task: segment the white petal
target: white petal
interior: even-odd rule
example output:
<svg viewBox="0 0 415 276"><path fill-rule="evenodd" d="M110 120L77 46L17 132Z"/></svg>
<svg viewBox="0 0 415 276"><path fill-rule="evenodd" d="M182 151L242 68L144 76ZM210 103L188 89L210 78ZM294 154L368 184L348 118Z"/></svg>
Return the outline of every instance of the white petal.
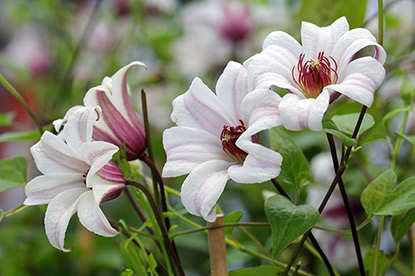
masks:
<svg viewBox="0 0 415 276"><path fill-rule="evenodd" d="M224 152L221 145L220 136L215 136L208 132L197 128L181 127L173 127L164 131L163 136L163 143L165 151L166 151L167 159L162 172L163 177L174 177L189 173L199 165L210 160L221 160L229 158Z"/></svg>
<svg viewBox="0 0 415 276"><path fill-rule="evenodd" d="M65 233L68 227L69 221L72 216L76 211L78 204L78 198L84 193L90 191L85 188L77 188L75 189L68 190L58 194L49 204L45 216L45 226L46 234L51 244L56 248L66 252L71 251L71 249L65 249L64 246Z"/></svg>
<svg viewBox="0 0 415 276"><path fill-rule="evenodd" d="M62 139L55 135L47 131L45 131L42 136L41 140L33 146L32 146L30 150L33 157L35 161L37 167L43 174L66 173L85 173L89 168L88 164L79 159L77 155Z"/></svg>
<svg viewBox="0 0 415 276"><path fill-rule="evenodd" d="M280 125L279 108L278 108L281 98L279 95L272 91L267 89L256 89L248 94L243 100L242 105L243 116L241 116L249 128L245 131L249 133L246 135L253 135L257 133L262 130L271 128Z"/></svg>
<svg viewBox="0 0 415 276"><path fill-rule="evenodd" d="M94 123L97 121L101 112L99 105L94 107L86 107L78 109L68 118L68 121L64 129L63 133L67 143L72 149L72 150L80 155L79 151L83 143L92 141L92 135Z"/></svg>
<svg viewBox="0 0 415 276"><path fill-rule="evenodd" d="M346 68L343 74L339 80L339 84L328 86L324 88L331 92L336 91L360 103L369 107L372 105L373 99L373 95L384 79L385 71L384 67L376 60L370 57L364 57L352 61Z"/></svg>
<svg viewBox="0 0 415 276"><path fill-rule="evenodd" d="M220 100L216 96L199 78L195 78L192 83L188 91L174 99L173 104L173 111L170 118L179 126L191 127L206 130L216 136L220 134L224 125L233 125L237 122L232 122L232 118Z"/></svg>
<svg viewBox="0 0 415 276"><path fill-rule="evenodd" d="M259 144L254 143L250 140L250 136L246 137L249 139L244 139L242 135L237 142L237 146L248 153L248 154L242 166L238 164L230 167L228 171L230 178L235 181L241 183L262 183L278 176L280 172L280 168L282 163L282 156L278 153Z"/></svg>
<svg viewBox="0 0 415 276"><path fill-rule="evenodd" d="M92 184L92 189L95 202L99 204L106 201L113 199L119 196L125 186L124 183L116 183L108 181L104 179L96 174L91 177L90 181Z"/></svg>
<svg viewBox="0 0 415 276"><path fill-rule="evenodd" d="M319 52L324 52L326 56L330 56L332 52L335 45L341 36L349 31L349 26L346 17L342 17L333 22L330 26L324 27L319 27L311 23L307 22L302 22L301 33L302 44L308 60L309 58L316 60L318 56Z"/></svg>
<svg viewBox="0 0 415 276"><path fill-rule="evenodd" d="M232 164L228 162L220 160L214 160L203 163L191 172L184 182L181 189L181 199L184 206L189 213L199 216L202 216L206 221L213 222L216 218L216 210L215 205L217 201L222 193L229 178L227 170Z"/></svg>
<svg viewBox="0 0 415 276"><path fill-rule="evenodd" d="M68 120L68 118L72 115L77 111L85 107L81 106L77 105L79 106L74 106L69 109L66 113L63 119L58 119L54 121L52 123L56 132L59 132L62 126L66 124Z"/></svg>
<svg viewBox="0 0 415 276"><path fill-rule="evenodd" d="M269 89L273 85L287 90L300 96L303 94L298 86L294 81L292 75L292 70L297 65L300 52L297 56L291 55L286 51L275 46L269 46L259 54L257 54L252 57L246 62L248 74L250 80L256 88L264 88Z"/></svg>
<svg viewBox="0 0 415 276"><path fill-rule="evenodd" d="M275 46L279 48L284 49L290 53L298 58L299 55L302 51L302 47L298 41L293 38L293 37L286 33L281 31L275 31L271 33L265 38L265 39L263 43L263 49L267 48L269 46Z"/></svg>
<svg viewBox="0 0 415 276"><path fill-rule="evenodd" d="M347 65L347 64L351 62L355 54L362 49L369 46L373 46L375 50L374 58L382 64L386 61L386 53L382 46L377 43L375 37L366 29L361 28L357 28L352 30L348 32L339 39L334 48L331 56L335 59L338 65L338 72L340 75Z"/></svg>
<svg viewBox="0 0 415 276"><path fill-rule="evenodd" d="M328 91L324 90L316 99L312 98L302 99L293 94L288 94L283 97L280 103L279 108L280 113L281 121L285 128L296 131L308 128L315 131L319 131L322 130L322 119L324 114L328 107L329 101L329 96Z"/></svg>
<svg viewBox="0 0 415 276"><path fill-rule="evenodd" d="M227 108L234 117L234 120L237 121L241 118L241 114L240 109L242 100L246 94L250 91L248 87L248 82L246 70L242 65L236 62L230 61L225 68L224 71L219 78L217 82L216 89L216 94L220 101L222 101Z"/></svg>
<svg viewBox="0 0 415 276"><path fill-rule="evenodd" d="M116 146L106 142L98 141L93 142L88 142L81 145L80 150L82 158L89 164L90 164L90 168L86 178L87 187L93 187L89 182L92 175L93 175L111 160L113 155L120 149Z"/></svg>
<svg viewBox="0 0 415 276"><path fill-rule="evenodd" d="M114 229L112 227L100 208L98 204L94 199L93 191L89 191L91 192L85 193L81 196L79 200L78 211L78 216L81 223L85 228L94 233L102 236L109 237L113 237L119 233Z"/></svg>
<svg viewBox="0 0 415 276"><path fill-rule="evenodd" d="M96 95L97 91L104 91L110 99L114 105L125 118L129 118L127 109L125 105L125 101L128 97L127 74L130 69L135 66L140 66L144 68L147 68L145 64L138 61L134 61L118 70L111 78L106 77L103 81L101 85L90 89L87 93L84 98L84 102L85 106L93 107L94 106L99 105Z"/></svg>
<svg viewBox="0 0 415 276"><path fill-rule="evenodd" d="M26 184L25 188L25 192L27 197L24 202L25 205L35 205L46 204L50 202L53 198L63 191L68 190L75 188L83 188L86 186L83 182L82 174L78 173L53 174L38 176L33 179Z"/></svg>

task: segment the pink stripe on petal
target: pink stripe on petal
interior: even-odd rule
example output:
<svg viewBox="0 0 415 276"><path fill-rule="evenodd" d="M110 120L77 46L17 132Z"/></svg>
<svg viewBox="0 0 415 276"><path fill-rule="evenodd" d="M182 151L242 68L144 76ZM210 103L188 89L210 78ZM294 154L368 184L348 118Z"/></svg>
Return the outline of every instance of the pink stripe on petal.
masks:
<svg viewBox="0 0 415 276"><path fill-rule="evenodd" d="M96 174L102 178L108 181L116 183L124 183L124 176L121 170L114 162L110 161L109 162L108 164L107 164L99 170Z"/></svg>
<svg viewBox="0 0 415 276"><path fill-rule="evenodd" d="M121 114L115 107L104 92L98 91L97 96L98 102L102 109L102 115L105 122L110 129L118 140L116 144L120 147L122 147L124 142L127 147L132 149L136 155L140 154L146 148L146 144L145 137L139 133L137 131Z"/></svg>

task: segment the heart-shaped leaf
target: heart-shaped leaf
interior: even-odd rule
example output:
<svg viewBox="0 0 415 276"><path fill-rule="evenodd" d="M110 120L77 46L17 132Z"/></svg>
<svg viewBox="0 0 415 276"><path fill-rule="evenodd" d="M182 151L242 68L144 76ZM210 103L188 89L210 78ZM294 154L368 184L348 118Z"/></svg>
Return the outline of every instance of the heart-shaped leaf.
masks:
<svg viewBox="0 0 415 276"><path fill-rule="evenodd" d="M350 114L340 115L333 116L332 120L333 120L339 130L351 136L352 136L353 133L357 122L360 115L360 113L354 113ZM366 113L364 117L359 130L358 135L360 135L369 129L374 126L375 122L373 116L369 115L371 114Z"/></svg>
<svg viewBox="0 0 415 276"><path fill-rule="evenodd" d="M361 199L362 204L369 216L376 215L397 215L402 214L415 207L415 177L411 177L405 180L398 185L394 191L393 188L396 181L396 174L391 170L387 170L380 175L368 185L364 191L362 192Z"/></svg>
<svg viewBox="0 0 415 276"><path fill-rule="evenodd" d="M272 254L273 258L282 250L316 224L319 218L319 213L315 208L310 205L302 205L296 206L288 199L280 195L276 195L267 199L265 203L265 209L268 220L271 224L271 228L273 245L273 252Z"/></svg>
<svg viewBox="0 0 415 276"><path fill-rule="evenodd" d="M300 190L303 186L309 183L311 178L309 168L308 162L299 146L293 141L292 137L287 134L282 128L276 127L269 131L270 136L271 148L281 154L283 158L280 175L278 177L279 181L284 184L294 185L296 190Z"/></svg>
<svg viewBox="0 0 415 276"><path fill-rule="evenodd" d="M373 275L374 261L375 259L376 249L372 247L370 248L369 248L364 258L364 265L366 273L366 275ZM379 250L378 255L377 267L377 271L376 275L381 275L381 273L385 267L386 267L389 262L389 258L384 254L382 250Z"/></svg>

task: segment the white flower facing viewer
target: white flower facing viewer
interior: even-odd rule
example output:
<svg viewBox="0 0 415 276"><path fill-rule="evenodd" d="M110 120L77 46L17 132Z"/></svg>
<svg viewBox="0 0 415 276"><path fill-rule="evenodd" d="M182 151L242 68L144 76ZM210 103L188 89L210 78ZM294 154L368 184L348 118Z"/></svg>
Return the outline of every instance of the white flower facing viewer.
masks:
<svg viewBox="0 0 415 276"><path fill-rule="evenodd" d="M181 199L184 206L191 214L202 216L205 220L213 222L216 218L216 210L215 205L223 191L227 182L231 179L240 183L261 183L279 175L282 158L280 154L259 144L259 132L279 125L279 118L278 109L279 97L267 88L253 90L248 83L246 70L241 64L230 61L217 82L215 95L198 77L194 79L188 91L176 98L173 102L173 110L171 118L178 125L164 131L163 142L167 157L167 161L163 169L163 177L174 177L189 174L181 187Z"/></svg>
<svg viewBox="0 0 415 276"><path fill-rule="evenodd" d="M48 204L45 219L45 226L46 234L51 244L58 249L68 252L72 249L64 249L65 234L71 217L76 211L82 225L90 231L102 236L110 237L119 234L116 230L112 228L99 206L103 202L117 197L124 187L124 178L122 172L111 160L112 156L118 151L118 147L110 143L99 141L92 141L93 126L100 117L100 110L99 106L93 108L83 107L72 110L64 129L58 137L47 131L43 134L41 140L30 149L37 167L43 174L32 179L25 187L26 196L25 205L33 205Z"/></svg>
<svg viewBox="0 0 415 276"><path fill-rule="evenodd" d="M370 107L373 101L373 95L385 76L385 70L382 66L386 58L386 54L383 48L377 43L375 38L368 30L361 28L350 30L346 17L341 17L328 27L319 27L309 22L302 22L301 33L302 45L285 32L277 31L271 33L265 39L262 52L250 58L246 63L249 75L258 87L269 87L274 86L286 89L289 93L282 98L279 108L281 117L281 122L288 130L301 130L305 128L318 131L322 129L322 118L327 109L329 104L342 94L366 106ZM355 57L356 53L369 46L374 47L374 56Z"/></svg>

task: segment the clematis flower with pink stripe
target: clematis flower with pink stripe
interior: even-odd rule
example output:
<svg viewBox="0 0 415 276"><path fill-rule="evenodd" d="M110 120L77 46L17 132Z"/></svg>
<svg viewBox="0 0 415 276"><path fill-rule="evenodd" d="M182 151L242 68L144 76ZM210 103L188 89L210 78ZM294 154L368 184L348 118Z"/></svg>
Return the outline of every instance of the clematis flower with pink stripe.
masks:
<svg viewBox="0 0 415 276"><path fill-rule="evenodd" d="M215 205L229 180L241 183L261 183L279 175L282 158L280 154L259 144L259 132L279 125L279 118L278 109L279 97L267 88L254 90L249 83L246 70L241 64L234 62L229 62L223 73L218 80L215 94L198 78L194 79L188 91L176 98L173 102L173 110L171 118L178 125L163 131L163 144L167 155L167 159L162 172L163 177L174 177L189 174L181 187L181 200L188 212L212 222L216 219L216 210Z"/></svg>
<svg viewBox="0 0 415 276"><path fill-rule="evenodd" d="M274 86L286 89L289 93L282 98L279 108L281 117L281 122L288 130L301 130L305 128L318 131L322 129L322 118L327 109L329 104L340 96L344 95L370 108L375 90L379 87L385 76L385 70L382 66L386 59L386 54L384 50L376 41L375 37L367 29L357 28L350 31L346 17L341 17L328 27L319 27L309 22L302 22L301 33L302 45L285 32L277 31L271 33L265 39L262 52L250 58L245 64L248 69L248 73L254 82L256 87L269 87ZM374 52L373 56L358 56L359 51L366 48L372 48Z"/></svg>
<svg viewBox="0 0 415 276"><path fill-rule="evenodd" d="M93 136L94 140L99 141L105 141L123 148L125 143L127 159L132 160L137 159L140 154L146 149L146 140L145 131L134 110L129 95L129 89L127 85L127 74L130 69L135 66L140 66L146 68L145 64L135 61L123 67L114 74L111 78L105 77L101 85L90 89L84 97L84 105L91 107L98 105L102 108L102 119L97 122L94 127Z"/></svg>
<svg viewBox="0 0 415 276"><path fill-rule="evenodd" d="M42 136L40 141L31 148L31 152L37 167L43 175L37 176L26 185L25 190L27 198L23 201L25 205L33 205L48 204L45 219L45 226L46 234L50 242L54 247L63 251L69 251L72 249L64 249L65 234L71 217L76 211L82 225L90 231L102 236L109 237L117 235L117 231L112 228L99 206L103 202L110 200L118 196L125 186L122 172L111 160L113 156L119 149L116 145L101 141L92 141L92 135L94 124L100 119L101 113L99 106L91 108L87 107L79 108L72 110L64 129L58 136L46 131Z"/></svg>

